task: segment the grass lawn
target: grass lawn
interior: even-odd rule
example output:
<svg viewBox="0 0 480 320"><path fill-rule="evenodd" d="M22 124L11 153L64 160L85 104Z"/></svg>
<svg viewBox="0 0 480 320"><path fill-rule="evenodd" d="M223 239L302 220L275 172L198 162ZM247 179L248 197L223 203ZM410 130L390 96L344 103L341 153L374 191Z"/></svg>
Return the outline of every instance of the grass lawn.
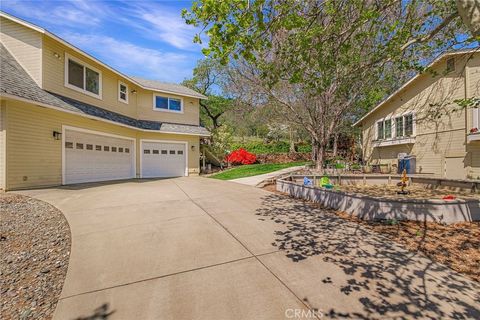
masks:
<svg viewBox="0 0 480 320"><path fill-rule="evenodd" d="M302 161L285 163L271 164L262 164L244 165L236 167L214 175L209 177L212 178L224 180L228 180L258 175L267 173L290 167L304 165L308 162Z"/></svg>

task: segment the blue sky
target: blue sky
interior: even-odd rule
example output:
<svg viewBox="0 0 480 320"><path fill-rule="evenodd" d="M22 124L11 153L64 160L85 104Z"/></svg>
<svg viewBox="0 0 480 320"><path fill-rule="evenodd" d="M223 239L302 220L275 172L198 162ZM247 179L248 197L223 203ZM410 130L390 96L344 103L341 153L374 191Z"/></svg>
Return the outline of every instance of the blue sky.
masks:
<svg viewBox="0 0 480 320"><path fill-rule="evenodd" d="M180 82L186 78L191 77L193 69L197 61L203 57L200 45L191 42L196 31L192 26L186 25L181 17L181 9L190 7L192 1L134 1L112 0L108 1L90 0L54 1L50 0L24 1L1 0L1 10L38 25L48 30L125 74L151 79L172 82Z"/></svg>

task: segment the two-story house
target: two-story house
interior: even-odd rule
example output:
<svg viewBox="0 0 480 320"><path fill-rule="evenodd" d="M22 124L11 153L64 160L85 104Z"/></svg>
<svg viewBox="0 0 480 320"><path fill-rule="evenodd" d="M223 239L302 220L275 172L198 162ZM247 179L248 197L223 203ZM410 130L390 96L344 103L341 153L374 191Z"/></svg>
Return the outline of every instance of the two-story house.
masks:
<svg viewBox="0 0 480 320"><path fill-rule="evenodd" d="M0 17L1 62L0 87L0 187L6 190L77 183L135 178L185 176L199 173L199 138L210 134L199 123L199 100L207 97L183 86L130 77L125 75L46 30L30 23L1 12Z"/></svg>
<svg viewBox="0 0 480 320"><path fill-rule="evenodd" d="M464 99L477 100L480 96L480 53L478 49L446 53L428 65L428 71L414 77L363 117L354 125L362 128L364 160L371 164L387 164L394 170L399 158L408 155L416 158L415 173L430 174L437 177L453 179L480 179L480 105L459 106L458 101Z"/></svg>

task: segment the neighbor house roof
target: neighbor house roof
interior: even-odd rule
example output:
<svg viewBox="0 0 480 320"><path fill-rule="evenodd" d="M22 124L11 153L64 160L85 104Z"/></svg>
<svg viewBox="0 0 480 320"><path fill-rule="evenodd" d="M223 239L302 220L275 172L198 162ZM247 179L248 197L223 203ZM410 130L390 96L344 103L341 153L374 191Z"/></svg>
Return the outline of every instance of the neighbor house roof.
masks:
<svg viewBox="0 0 480 320"><path fill-rule="evenodd" d="M172 133L208 136L209 132L204 128L200 126L162 122L143 120L139 120L110 111L76 100L63 96L49 92L40 88L2 44L0 44L0 95L7 97L19 98L22 100L43 106L53 108L62 111L89 117L143 130L150 131L157 131L163 133Z"/></svg>
<svg viewBox="0 0 480 320"><path fill-rule="evenodd" d="M36 25L1 11L0 12L0 16L20 24L45 35L55 40L85 56L86 56L100 65L137 85L142 88L148 90L181 95L201 99L207 99L206 96L184 86L178 84L158 82L160 81L149 80L128 76L120 72L112 67L97 59L91 55L76 47L63 39L43 28Z"/></svg>
<svg viewBox="0 0 480 320"><path fill-rule="evenodd" d="M416 82L423 73L418 73L398 89L390 95L383 100L375 107L366 114L363 117L353 124L353 126L357 126L373 113L390 101L407 87L411 85L412 83ZM445 58L456 55L465 54L472 54L476 52L480 52L478 48L474 49L460 50L447 52L443 54L438 57L427 66L427 68L431 68Z"/></svg>

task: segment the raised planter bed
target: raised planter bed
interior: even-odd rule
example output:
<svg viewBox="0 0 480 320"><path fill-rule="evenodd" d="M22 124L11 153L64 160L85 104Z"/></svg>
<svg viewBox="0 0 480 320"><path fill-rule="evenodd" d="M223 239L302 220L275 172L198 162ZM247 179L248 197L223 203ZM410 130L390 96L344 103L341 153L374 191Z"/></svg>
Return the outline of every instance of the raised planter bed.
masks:
<svg viewBox="0 0 480 320"><path fill-rule="evenodd" d="M323 206L336 210L339 210L366 220L387 219L424 221L431 221L445 223L450 223L480 220L480 200L474 199L457 199L453 200L431 199L420 199L402 198L394 199L383 197L375 197L358 193L352 193L335 190L330 190L313 186L305 186L298 180L299 176L290 176L276 181L276 187L277 191L285 193L297 198L300 198L319 203ZM362 177L358 182L373 181L378 184L380 178L368 177ZM341 181L347 181L340 177ZM391 181L391 178L383 181Z"/></svg>

